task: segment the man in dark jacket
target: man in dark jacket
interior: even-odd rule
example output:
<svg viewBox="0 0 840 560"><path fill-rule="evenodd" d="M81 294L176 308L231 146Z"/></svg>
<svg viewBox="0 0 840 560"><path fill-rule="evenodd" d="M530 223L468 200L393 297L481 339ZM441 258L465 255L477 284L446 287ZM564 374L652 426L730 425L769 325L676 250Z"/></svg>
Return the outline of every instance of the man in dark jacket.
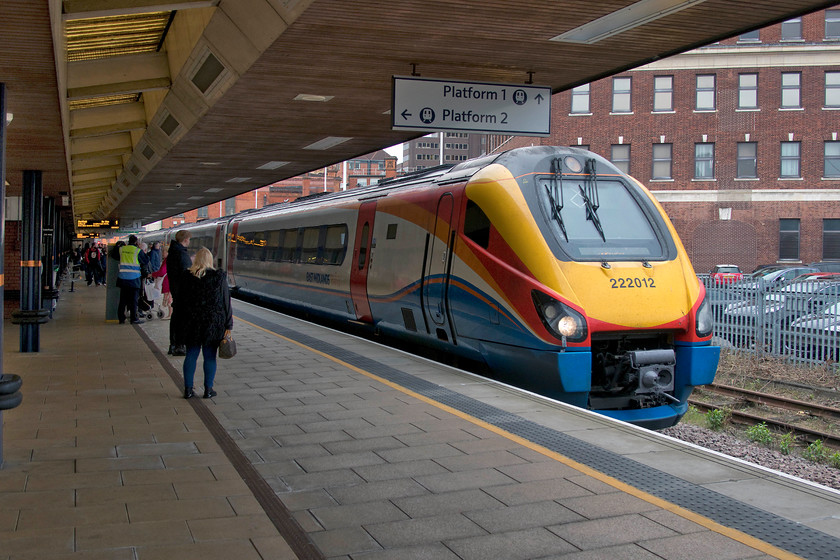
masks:
<svg viewBox="0 0 840 560"><path fill-rule="evenodd" d="M167 272L172 300L172 313L170 327L170 345L168 353L177 356L183 356L187 353L183 341L176 340L176 334L179 330L179 322L184 315L178 312L178 291L182 285L182 276L192 264L187 248L190 242L191 235L188 230L179 230L170 244L166 260Z"/></svg>

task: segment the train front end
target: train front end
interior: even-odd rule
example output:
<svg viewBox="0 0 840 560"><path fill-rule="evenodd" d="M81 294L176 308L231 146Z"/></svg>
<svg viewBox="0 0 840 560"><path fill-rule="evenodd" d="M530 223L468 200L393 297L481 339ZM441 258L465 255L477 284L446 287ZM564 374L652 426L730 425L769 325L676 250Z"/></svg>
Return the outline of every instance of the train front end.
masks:
<svg viewBox="0 0 840 560"><path fill-rule="evenodd" d="M507 272L519 278L500 285L501 305L508 308L523 336L518 355L510 349L510 341L484 342L484 352L493 370L515 373L525 385L575 405L655 430L676 424L687 410L687 400L694 386L712 383L721 349L711 345L712 319L704 294L679 238L660 205L642 185L599 156L583 150L545 147L510 151L471 178L465 190L470 203L477 205L497 231ZM524 340L529 337L537 342L532 349Z"/></svg>

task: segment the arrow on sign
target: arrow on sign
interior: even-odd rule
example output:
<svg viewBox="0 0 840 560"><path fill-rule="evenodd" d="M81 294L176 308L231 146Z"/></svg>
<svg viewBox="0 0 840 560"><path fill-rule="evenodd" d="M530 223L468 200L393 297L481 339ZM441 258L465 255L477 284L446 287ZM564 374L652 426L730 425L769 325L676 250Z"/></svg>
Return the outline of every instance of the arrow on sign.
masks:
<svg viewBox="0 0 840 560"><path fill-rule="evenodd" d="M409 119L407 118L413 115L412 114L407 112L407 109L401 113L401 115L405 120Z"/></svg>
<svg viewBox="0 0 840 560"><path fill-rule="evenodd" d="M538 94L535 98L535 99L539 105L540 103L541 105L541 101L543 100L543 98L542 94Z"/></svg>

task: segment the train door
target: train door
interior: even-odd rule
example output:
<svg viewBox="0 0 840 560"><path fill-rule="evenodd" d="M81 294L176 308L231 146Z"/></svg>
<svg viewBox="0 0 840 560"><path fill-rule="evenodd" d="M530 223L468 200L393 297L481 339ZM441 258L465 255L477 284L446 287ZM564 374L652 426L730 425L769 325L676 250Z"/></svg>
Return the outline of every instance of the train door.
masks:
<svg viewBox="0 0 840 560"><path fill-rule="evenodd" d="M226 264L227 268L228 284L231 286L237 286L234 275L234 263L236 251L236 238L240 221L232 221L228 223Z"/></svg>
<svg viewBox="0 0 840 560"><path fill-rule="evenodd" d="M222 249L224 245L224 223L217 223L214 235L212 254L216 256L217 261L215 266L218 270L223 268L224 257Z"/></svg>
<svg viewBox="0 0 840 560"><path fill-rule="evenodd" d="M427 245L427 251L422 293L424 300L425 313L431 322L430 326L436 330L437 337L442 340L449 340L451 332L447 318L446 299L449 265L451 260L452 220L454 204L452 193L446 193L439 199L434 227Z"/></svg>
<svg viewBox="0 0 840 560"><path fill-rule="evenodd" d="M357 320L365 322L373 322L368 298L367 285L368 274L371 262L373 245L373 229L376 206L376 201L363 202L359 209L351 268L350 283L351 296L356 314Z"/></svg>

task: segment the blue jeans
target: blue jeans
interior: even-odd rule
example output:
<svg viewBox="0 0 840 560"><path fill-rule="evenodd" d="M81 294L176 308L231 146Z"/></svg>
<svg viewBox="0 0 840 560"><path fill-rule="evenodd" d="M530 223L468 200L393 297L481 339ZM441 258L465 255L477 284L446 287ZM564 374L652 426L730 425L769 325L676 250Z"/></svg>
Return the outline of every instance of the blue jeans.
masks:
<svg viewBox="0 0 840 560"><path fill-rule="evenodd" d="M214 344L200 346L186 346L186 353L183 366L184 381L185 387L192 388L194 383L194 377L199 353L202 353L203 357L204 386L206 390L212 388L217 368L217 350L218 346Z"/></svg>

